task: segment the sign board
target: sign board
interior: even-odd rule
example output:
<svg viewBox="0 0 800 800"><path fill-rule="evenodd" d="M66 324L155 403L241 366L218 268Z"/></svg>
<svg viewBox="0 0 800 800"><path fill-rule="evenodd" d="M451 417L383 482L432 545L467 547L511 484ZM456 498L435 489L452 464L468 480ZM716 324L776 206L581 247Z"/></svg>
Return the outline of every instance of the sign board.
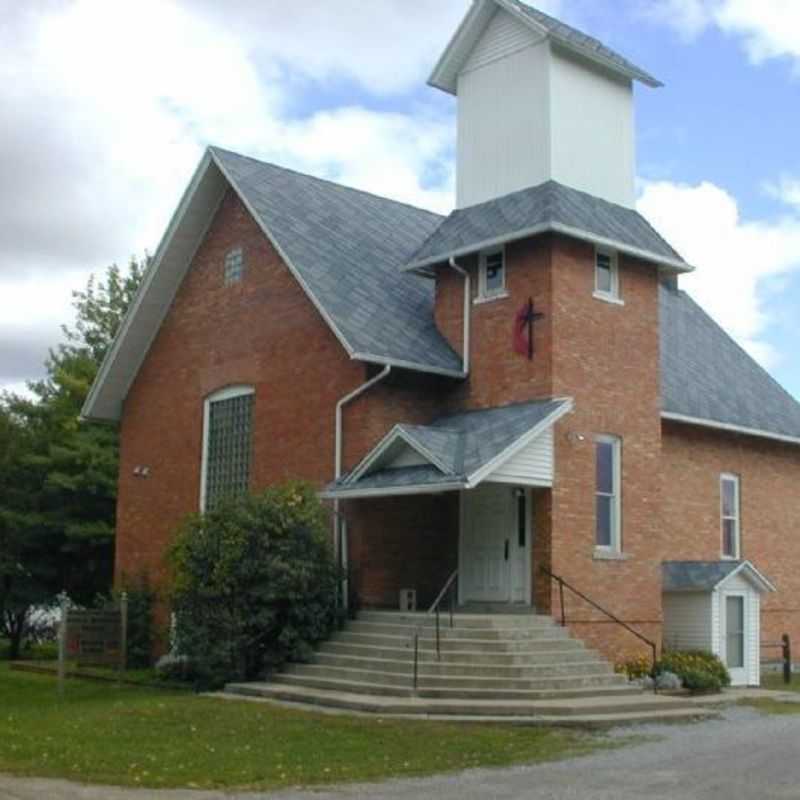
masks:
<svg viewBox="0 0 800 800"><path fill-rule="evenodd" d="M67 659L77 660L79 666L109 666L118 668L120 680L125 669L127 658L127 595L123 593L117 606L101 609L69 609L66 600L62 603L61 623L59 633L59 695L63 696Z"/></svg>
<svg viewBox="0 0 800 800"><path fill-rule="evenodd" d="M118 666L121 660L122 628L122 611L118 608L106 610L69 610L67 615L66 636L66 654L69 659L77 659L80 666Z"/></svg>

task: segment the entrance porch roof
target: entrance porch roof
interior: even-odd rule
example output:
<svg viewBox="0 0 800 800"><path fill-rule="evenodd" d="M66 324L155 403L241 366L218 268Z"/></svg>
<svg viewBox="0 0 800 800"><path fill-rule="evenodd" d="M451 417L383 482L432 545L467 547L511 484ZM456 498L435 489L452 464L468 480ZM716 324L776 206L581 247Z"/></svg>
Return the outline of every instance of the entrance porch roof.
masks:
<svg viewBox="0 0 800 800"><path fill-rule="evenodd" d="M399 424L394 426L374 449L349 473L327 487L322 493L323 497L333 499L436 493L475 487L551 428L565 414L572 410L573 404L571 398L555 398L499 407L468 411L442 417L425 426Z"/></svg>

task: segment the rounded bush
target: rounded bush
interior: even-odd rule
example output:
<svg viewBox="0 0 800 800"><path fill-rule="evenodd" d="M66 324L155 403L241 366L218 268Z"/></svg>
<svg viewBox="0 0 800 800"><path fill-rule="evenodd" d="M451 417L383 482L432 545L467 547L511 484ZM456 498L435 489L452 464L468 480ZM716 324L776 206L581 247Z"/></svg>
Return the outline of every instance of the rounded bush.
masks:
<svg viewBox="0 0 800 800"><path fill-rule="evenodd" d="M271 488L260 494L225 501L204 514L192 515L183 525L170 551L173 570L173 607L176 617L176 655L187 658L192 678L198 688L216 688L229 681L258 679L287 660L302 661L310 659L315 644L328 636L335 622L335 594L337 573L323 509L311 485L292 483Z"/></svg>

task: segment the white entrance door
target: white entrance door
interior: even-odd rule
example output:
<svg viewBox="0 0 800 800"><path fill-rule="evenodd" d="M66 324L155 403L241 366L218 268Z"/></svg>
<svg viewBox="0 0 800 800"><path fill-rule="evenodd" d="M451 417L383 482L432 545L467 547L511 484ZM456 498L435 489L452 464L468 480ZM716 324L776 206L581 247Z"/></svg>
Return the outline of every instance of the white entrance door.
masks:
<svg viewBox="0 0 800 800"><path fill-rule="evenodd" d="M520 503L518 492L508 486L487 484L463 493L460 554L461 602L529 602L530 553L527 493L524 493L526 502ZM524 514L521 528L517 517L520 512Z"/></svg>
<svg viewBox="0 0 800 800"><path fill-rule="evenodd" d="M731 675L731 681L733 685L748 685L747 663L748 665L747 621L746 596L742 594L726 594L722 598L724 603L722 617L723 649L724 661Z"/></svg>

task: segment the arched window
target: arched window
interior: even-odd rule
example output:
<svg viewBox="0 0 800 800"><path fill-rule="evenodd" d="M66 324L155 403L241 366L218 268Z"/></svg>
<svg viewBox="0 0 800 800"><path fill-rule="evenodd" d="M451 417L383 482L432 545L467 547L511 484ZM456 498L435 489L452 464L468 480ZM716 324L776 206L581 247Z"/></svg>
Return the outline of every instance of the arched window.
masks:
<svg viewBox="0 0 800 800"><path fill-rule="evenodd" d="M200 507L202 511L212 509L224 497L246 493L249 488L252 455L254 387L241 385L226 387L208 396L204 402L203 445Z"/></svg>

